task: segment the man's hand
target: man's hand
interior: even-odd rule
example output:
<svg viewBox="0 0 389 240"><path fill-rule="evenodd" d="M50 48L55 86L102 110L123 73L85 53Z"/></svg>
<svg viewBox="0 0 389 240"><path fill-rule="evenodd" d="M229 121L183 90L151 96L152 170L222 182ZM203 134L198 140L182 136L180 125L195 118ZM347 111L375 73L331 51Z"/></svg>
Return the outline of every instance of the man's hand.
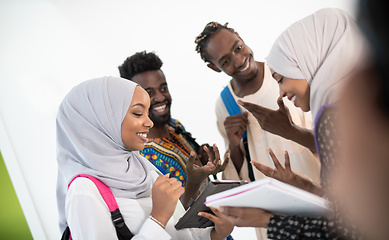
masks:
<svg viewBox="0 0 389 240"><path fill-rule="evenodd" d="M220 159L220 154L218 148L215 143L213 146L209 146L209 144L204 144L200 146L200 147L198 155L201 154L201 157L199 156L203 165L207 165L209 161L213 161L210 159ZM216 167L216 169L210 174L215 175L220 172L224 171L228 163L230 158L230 154L226 152L225 157L224 155L224 160L222 165L218 164ZM216 149L216 153L215 151Z"/></svg>
<svg viewBox="0 0 389 240"><path fill-rule="evenodd" d="M224 122L224 125L229 143L230 158L232 161L238 173L239 173L243 164L244 157L242 152L240 148L240 142L242 138L243 133L247 130L247 125L249 124L248 117L248 112L243 112L245 113L233 115L226 118Z"/></svg>
<svg viewBox="0 0 389 240"><path fill-rule="evenodd" d="M245 132L249 123L248 120L248 114L249 113L245 112L243 113L230 116L227 117L224 122L224 125L226 132L230 145L235 146L239 146L243 133Z"/></svg>
<svg viewBox="0 0 389 240"><path fill-rule="evenodd" d="M216 144L214 144L211 151L208 147L204 146L203 147L208 156L208 160L207 164L201 167L194 164L195 157L193 156L196 155L192 152L187 163L186 167L188 182L188 184L191 184L200 185L203 180L209 175L214 173L214 172L219 170L221 165L220 154Z"/></svg>
<svg viewBox="0 0 389 240"><path fill-rule="evenodd" d="M188 208L187 204L191 198L196 199L198 195L200 186L202 182L207 176L216 172L220 169L221 163L219 151L215 143L213 146L213 151L210 151L206 146L204 150L208 153L208 161L206 165L200 167L200 166L194 164L195 158L195 153L192 151L186 165L187 179L187 184L185 189L185 193L181 196L181 201L185 209Z"/></svg>
<svg viewBox="0 0 389 240"><path fill-rule="evenodd" d="M197 154L197 155L202 165L207 165L209 159L208 155L210 154L205 150L206 148L212 153L209 153L213 155L215 154L213 148L213 146L211 146L207 143L203 144L199 147Z"/></svg>
<svg viewBox="0 0 389 240"><path fill-rule="evenodd" d="M228 149L224 156L224 160L223 163L215 174L219 172L223 172L226 168L228 164L231 157L230 158L230 153Z"/></svg>

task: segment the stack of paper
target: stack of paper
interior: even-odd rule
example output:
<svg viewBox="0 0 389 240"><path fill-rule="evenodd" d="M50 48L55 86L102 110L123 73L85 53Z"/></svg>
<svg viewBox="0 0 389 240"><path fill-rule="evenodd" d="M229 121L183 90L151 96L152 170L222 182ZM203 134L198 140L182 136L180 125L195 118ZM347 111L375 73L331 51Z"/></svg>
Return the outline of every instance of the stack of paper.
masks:
<svg viewBox="0 0 389 240"><path fill-rule="evenodd" d="M220 206L245 207L254 207L263 209L273 213L285 215L319 216L331 216L332 210L329 202L325 199L303 190L270 178L266 178L231 189L215 194L208 196L205 203L206 206L218 208Z"/></svg>

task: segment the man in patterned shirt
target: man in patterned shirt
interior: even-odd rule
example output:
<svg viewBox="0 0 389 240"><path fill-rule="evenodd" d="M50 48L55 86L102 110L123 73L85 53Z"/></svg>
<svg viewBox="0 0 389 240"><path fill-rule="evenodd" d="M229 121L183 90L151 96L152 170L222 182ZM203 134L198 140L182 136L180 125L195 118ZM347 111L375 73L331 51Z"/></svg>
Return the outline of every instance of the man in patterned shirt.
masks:
<svg viewBox="0 0 389 240"><path fill-rule="evenodd" d="M149 112L149 116L155 126L149 130L147 141L144 148L140 153L164 174L170 173L171 177L175 177L182 182L183 186L188 188L186 166L191 152L196 152L194 165L202 166L207 165L208 161L207 149L213 153L213 147L206 144L200 146L191 135L178 120L172 119L170 111L172 99L168 89L168 85L166 81L165 76L161 69L162 63L161 59L153 52L146 53L146 50L135 54L127 58L119 68L121 77L134 81L143 87L149 94L151 102ZM206 181L203 181L201 189L205 186ZM200 186L188 186L193 189Z"/></svg>

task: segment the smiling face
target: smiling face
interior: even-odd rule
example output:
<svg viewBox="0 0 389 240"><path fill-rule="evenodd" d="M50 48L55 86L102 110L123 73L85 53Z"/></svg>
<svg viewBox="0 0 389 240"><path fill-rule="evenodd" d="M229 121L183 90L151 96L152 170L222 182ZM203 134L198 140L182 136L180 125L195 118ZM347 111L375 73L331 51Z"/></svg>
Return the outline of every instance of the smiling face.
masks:
<svg viewBox="0 0 389 240"><path fill-rule="evenodd" d="M237 33L233 33L225 29L221 29L217 34L210 39L205 50L208 57L211 63L207 66L218 72L222 71L237 80L249 80L253 79L257 76L258 72L257 65L253 58L253 53L251 49L244 43Z"/></svg>
<svg viewBox="0 0 389 240"><path fill-rule="evenodd" d="M293 102L296 107L300 107L303 111L307 112L310 111L310 87L308 83L305 79L296 79L288 78L270 69L272 74L273 78L278 82L280 90L280 96L286 96L289 100Z"/></svg>
<svg viewBox="0 0 389 240"><path fill-rule="evenodd" d="M166 81L165 76L161 70L152 70L144 72L138 74L133 77L132 80L142 86L146 90L150 97L151 103L149 115L151 119L155 125L162 126L168 123L171 118L171 114L170 109L172 100L170 95Z"/></svg>
<svg viewBox="0 0 389 240"><path fill-rule="evenodd" d="M146 91L140 87L138 85L135 89L132 101L124 119L121 126L121 130L122 140L127 149L131 151L139 151L144 148L144 144L147 140L147 134L149 131L149 129L153 127L153 123L148 116L148 112L150 105L150 100L148 95Z"/></svg>

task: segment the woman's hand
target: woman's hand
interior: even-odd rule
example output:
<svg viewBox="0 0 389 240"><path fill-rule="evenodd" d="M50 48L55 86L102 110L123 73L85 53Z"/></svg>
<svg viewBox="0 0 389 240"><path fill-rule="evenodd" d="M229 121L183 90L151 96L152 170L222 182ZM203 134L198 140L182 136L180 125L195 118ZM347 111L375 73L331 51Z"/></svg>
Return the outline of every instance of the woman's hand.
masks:
<svg viewBox="0 0 389 240"><path fill-rule="evenodd" d="M279 110L274 110L252 103L238 100L238 104L239 104L252 113L257 120L263 130L293 141L298 143L308 148L314 153L316 153L316 147L314 139L313 131L308 129L297 126L293 121L291 117L290 112L287 106L285 106L283 99L284 96L278 96L277 103L279 107Z"/></svg>
<svg viewBox="0 0 389 240"><path fill-rule="evenodd" d="M250 112L257 120L263 130L290 140L290 136L293 135L295 125L292 120L288 107L284 104L283 100L283 96L279 96L277 100L277 105L278 103L279 109L277 110L273 110L254 103L246 102L238 99L237 103L242 106Z"/></svg>
<svg viewBox="0 0 389 240"><path fill-rule="evenodd" d="M152 210L150 215L152 216L160 222L165 226L173 214L175 210L178 200L185 190L182 186L182 183L174 178L169 178L169 174L158 177L154 183L152 189Z"/></svg>
<svg viewBox="0 0 389 240"><path fill-rule="evenodd" d="M231 224L235 226L242 227L262 227L266 228L272 214L264 210L259 208L243 207L219 207L219 213L218 217L227 221Z"/></svg>
<svg viewBox="0 0 389 240"><path fill-rule="evenodd" d="M322 197L323 193L321 186L314 184L310 178L305 175L299 173L293 172L291 168L290 159L287 151L285 151L285 166L282 165L277 158L271 148L268 148L271 157L274 163L275 167L274 169L258 162L254 160L250 162L260 171L265 175L291 185Z"/></svg>
<svg viewBox="0 0 389 240"><path fill-rule="evenodd" d="M234 227L235 226L228 221L222 218L220 218L220 213L218 209L212 208L211 209L215 215L205 212L199 212L198 215L207 218L213 222L214 222L215 226L212 230L211 233L211 239L214 240L223 239L229 236L232 231Z"/></svg>

